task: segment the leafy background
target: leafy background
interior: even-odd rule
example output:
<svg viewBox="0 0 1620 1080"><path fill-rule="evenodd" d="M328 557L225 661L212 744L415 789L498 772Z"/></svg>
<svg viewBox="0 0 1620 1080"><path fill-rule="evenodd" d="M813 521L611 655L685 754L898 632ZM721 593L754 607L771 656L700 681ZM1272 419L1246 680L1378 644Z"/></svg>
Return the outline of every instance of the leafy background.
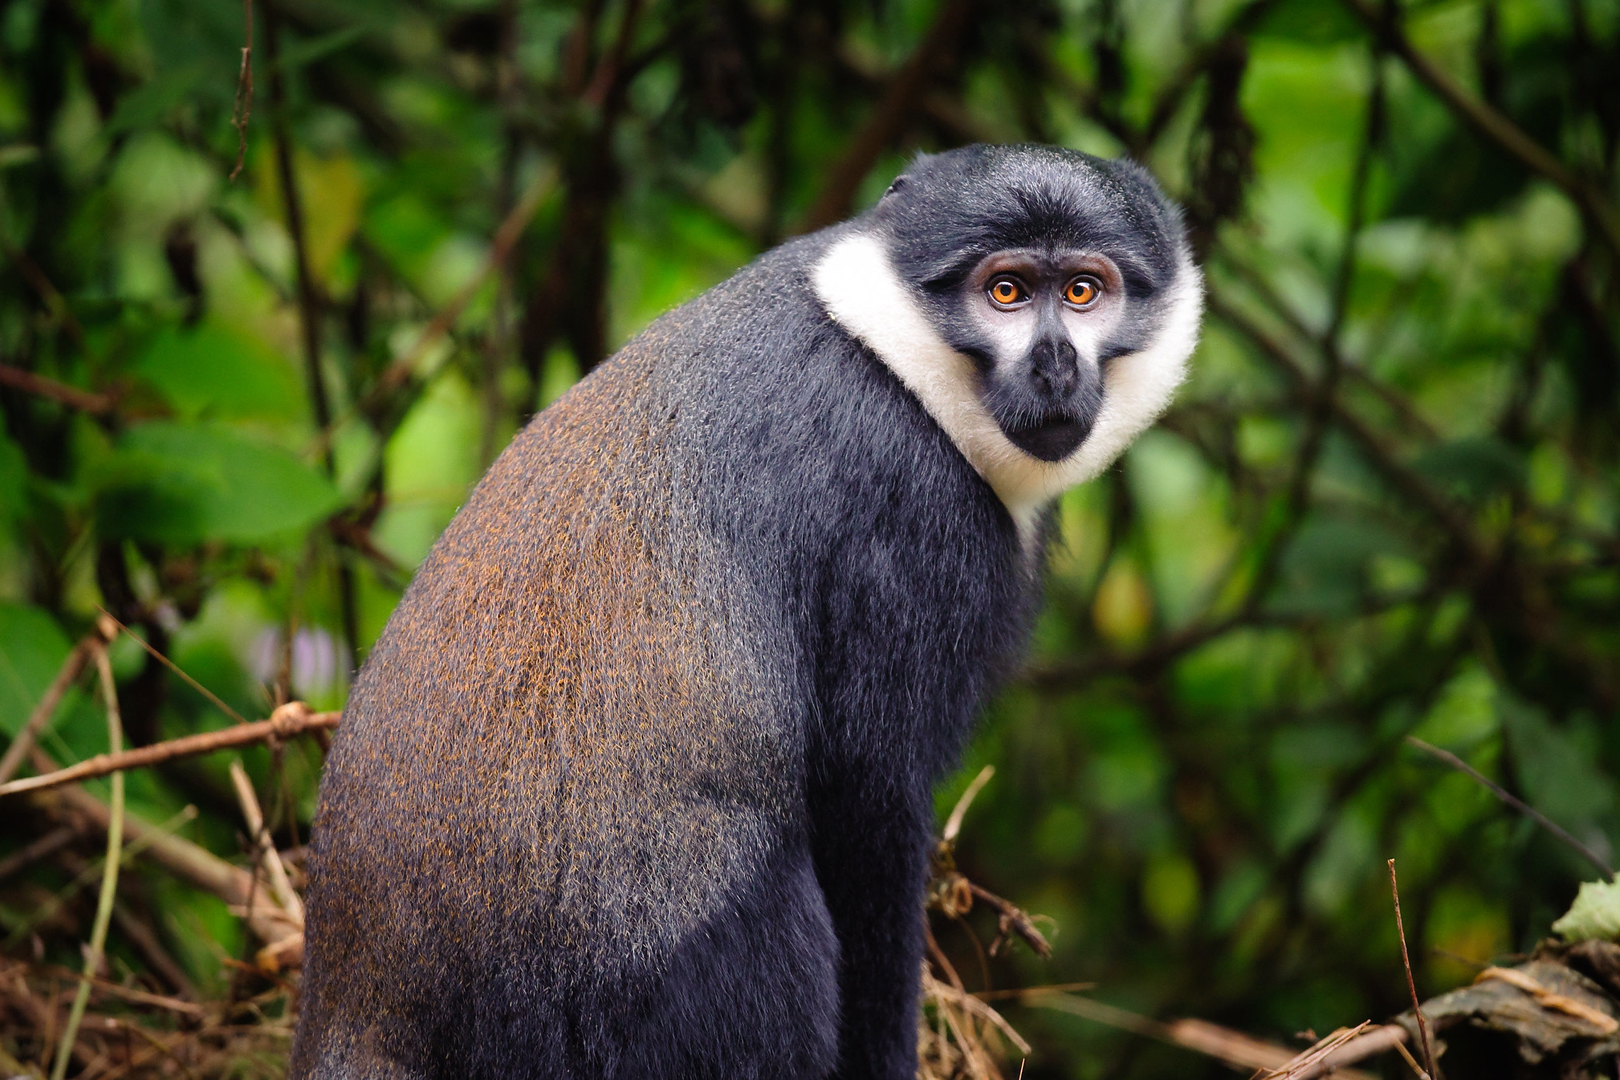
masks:
<svg viewBox="0 0 1620 1080"><path fill-rule="evenodd" d="M1620 819L1619 305L1616 146L1620 128L1620 6L1613 0L1035 0L1005 7L952 0L414 0L258 0L253 18L253 91L240 172L233 117L246 24L241 6L168 0L3 0L0 25L0 727L13 736L101 604L242 714L255 718L289 695L334 708L433 539L516 428L651 319L782 239L868 205L913 152L976 141L1048 141L1144 161L1185 206L1210 283L1210 312L1191 381L1166 419L1101 480L1066 496L1031 665L994 706L941 810L984 763L1000 770L969 813L959 859L976 881L1055 921L1055 956L979 958L965 930L938 931L973 986L1095 981L1098 999L1156 1016L1197 1015L1277 1040L1399 1011L1406 1002L1383 861L1396 857L1421 992L1465 983L1478 963L1531 948L1593 869L1472 784L1402 744L1410 733L1458 753L1607 856ZM115 923L108 976L165 993L251 996L257 987L232 961L252 951L226 904L135 858L118 899L178 962L167 978ZM1079 1018L1008 1005L1008 1017L1037 1044L1029 1077L1216 1076L1221 1066ZM99 836L0 879L0 952L76 967L94 895L63 890ZM223 754L129 775L131 812L157 823L198 807L180 833L242 864L245 841ZM231 722L125 636L112 649L129 740L138 745ZM284 848L307 838L321 755L310 739L244 755ZM107 733L85 677L42 742L64 762L105 750ZM0 803L0 852L18 850L48 827L36 803Z"/></svg>

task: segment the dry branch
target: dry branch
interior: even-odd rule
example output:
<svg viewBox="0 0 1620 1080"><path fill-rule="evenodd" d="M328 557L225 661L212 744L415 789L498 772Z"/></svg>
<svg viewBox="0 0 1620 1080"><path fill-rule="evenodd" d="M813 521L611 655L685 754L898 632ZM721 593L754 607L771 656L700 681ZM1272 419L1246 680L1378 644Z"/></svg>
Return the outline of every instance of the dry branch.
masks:
<svg viewBox="0 0 1620 1080"><path fill-rule="evenodd" d="M1473 768L1456 755L1408 734L1404 740L1410 745L1432 756L1479 783L1504 804L1528 817L1583 856L1613 881L1616 872L1598 854L1540 812L1517 798Z"/></svg>
<svg viewBox="0 0 1620 1080"><path fill-rule="evenodd" d="M810 232L843 219L848 213L856 191L885 149L901 134L909 120L921 106L937 67L956 47L974 7L965 0L946 0L922 41L895 74L882 100L865 124L853 137L843 154L829 171L830 178L803 220L798 231Z"/></svg>
<svg viewBox="0 0 1620 1080"><path fill-rule="evenodd" d="M94 415L105 415L115 408L115 400L111 395L86 391L11 365L0 364L0 385L5 385L47 398Z"/></svg>
<svg viewBox="0 0 1620 1080"><path fill-rule="evenodd" d="M281 913L261 897L250 910L247 906L254 898L254 883L251 875L199 846L149 823L128 812L123 819L127 846L142 845L147 855L174 875L244 911L250 929L264 941L278 941L292 932ZM44 809L60 818L88 822L90 829L106 830L110 823L110 808L93 795L77 786L69 786L47 798ZM44 770L52 770L56 763L36 748L34 762Z"/></svg>
<svg viewBox="0 0 1620 1080"><path fill-rule="evenodd" d="M1507 117L1471 94L1425 54L1369 0L1344 0L1347 6L1377 34L1386 47L1399 56L1415 77L1436 94L1449 108L1503 150L1562 189L1593 220L1611 248L1620 254L1620 219L1600 189L1583 180L1552 153L1540 145Z"/></svg>
<svg viewBox="0 0 1620 1080"><path fill-rule="evenodd" d="M1275 1070L1286 1066L1298 1056L1288 1049L1202 1020L1186 1019L1163 1022L1088 998L1059 993L1028 991L1024 996L1025 1004L1065 1012L1199 1053L1244 1070ZM1337 1068L1336 1075L1346 1080L1375 1080L1370 1074L1338 1067L1342 1063L1349 1063L1342 1049L1330 1059L1323 1058L1316 1064L1324 1069ZM1321 1073L1300 1071L1289 1080L1302 1080Z"/></svg>
<svg viewBox="0 0 1620 1080"><path fill-rule="evenodd" d="M1387 863L1391 884L1395 918L1403 963L1419 1032L1427 1075L1422 1080L1431 1080L1436 1074L1427 1025L1416 989L1402 921L1395 865L1395 861L1392 857Z"/></svg>
<svg viewBox="0 0 1620 1080"><path fill-rule="evenodd" d="M232 761L229 772L258 856L279 905L302 927L304 919L303 905L293 889L267 829L253 786L241 762Z"/></svg>
<svg viewBox="0 0 1620 1080"><path fill-rule="evenodd" d="M252 0L244 0L245 40L241 52L240 68L231 124L238 134L238 144L235 164L228 177L228 181L235 182L244 167L247 145L246 134L252 106L253 84L251 58L252 54L253 22Z"/></svg>
<svg viewBox="0 0 1620 1080"><path fill-rule="evenodd" d="M78 642L65 659L58 672L31 714L0 760L0 794L4 793L6 784L34 745L39 733L50 720L68 688L78 676L94 650L109 640L114 631L110 624L98 622L98 628Z"/></svg>
<svg viewBox="0 0 1620 1080"><path fill-rule="evenodd" d="M290 738L306 732L336 728L342 715L338 712L311 712L303 702L291 702L276 709L269 719L216 731L187 736L116 754L101 754L69 767L0 785L0 796L47 789L98 777L117 771L151 766L177 759L209 753L219 750Z"/></svg>

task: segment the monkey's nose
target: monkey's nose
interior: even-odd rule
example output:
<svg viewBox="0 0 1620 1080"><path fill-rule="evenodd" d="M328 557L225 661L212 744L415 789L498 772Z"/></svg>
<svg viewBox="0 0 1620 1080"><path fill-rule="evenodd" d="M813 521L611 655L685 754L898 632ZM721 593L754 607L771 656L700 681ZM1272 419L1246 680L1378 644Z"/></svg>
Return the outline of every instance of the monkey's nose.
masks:
<svg viewBox="0 0 1620 1080"><path fill-rule="evenodd" d="M1079 387L1081 374L1078 355L1072 343L1065 338L1043 338L1035 343L1031 351L1031 379L1038 392L1059 405L1066 403Z"/></svg>

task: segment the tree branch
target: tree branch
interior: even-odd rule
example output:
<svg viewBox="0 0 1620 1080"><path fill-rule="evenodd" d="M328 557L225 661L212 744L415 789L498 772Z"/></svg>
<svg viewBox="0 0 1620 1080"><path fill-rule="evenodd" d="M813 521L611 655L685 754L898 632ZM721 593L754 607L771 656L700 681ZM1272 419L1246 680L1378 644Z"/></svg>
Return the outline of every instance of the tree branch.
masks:
<svg viewBox="0 0 1620 1080"><path fill-rule="evenodd" d="M1588 214L1610 247L1620 254L1620 219L1600 189L1587 182L1500 112L1476 98L1412 44L1397 22L1386 21L1384 14L1368 0L1342 0L1380 38L1391 52L1400 57L1415 77L1437 95L1454 112L1500 148L1559 187Z"/></svg>
<svg viewBox="0 0 1620 1080"><path fill-rule="evenodd" d="M292 738L305 732L338 727L341 712L311 712L303 702L292 702L277 708L269 719L215 731L186 736L115 754L101 754L71 766L36 776L0 784L0 796L43 790L102 776L118 771L151 766L178 759L214 752L218 750Z"/></svg>
<svg viewBox="0 0 1620 1080"><path fill-rule="evenodd" d="M831 171L829 180L795 231L806 234L839 221L849 214L855 193L883 151L898 137L913 114L919 109L940 62L956 48L973 6L969 0L945 0L927 34L890 81L885 95L863 127L856 133Z"/></svg>

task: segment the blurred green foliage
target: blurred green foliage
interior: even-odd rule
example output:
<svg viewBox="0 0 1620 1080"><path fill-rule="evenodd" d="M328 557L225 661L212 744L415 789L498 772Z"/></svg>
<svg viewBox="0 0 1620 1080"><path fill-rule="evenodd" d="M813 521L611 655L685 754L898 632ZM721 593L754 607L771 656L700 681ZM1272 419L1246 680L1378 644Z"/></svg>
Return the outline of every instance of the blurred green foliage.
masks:
<svg viewBox="0 0 1620 1080"><path fill-rule="evenodd" d="M0 729L12 736L102 604L245 716L263 716L279 695L336 707L418 561L514 430L639 328L785 236L867 205L913 152L977 140L1042 140L1145 161L1185 206L1209 278L1211 309L1191 380L1170 415L1101 480L1066 496L1031 667L997 702L943 808L985 762L1001 770L969 814L958 861L979 882L1056 922L1054 960L999 956L983 969L998 986L1096 980L1101 998L1156 1016L1197 1015L1275 1039L1398 1012L1405 1001L1383 862L1396 857L1421 991L1434 994L1471 977L1470 965L1531 947L1595 871L1475 785L1402 745L1407 733L1454 751L1609 857L1620 825L1620 227L1615 208L1620 101L1620 5L1613 0L1038 0L1008 8L946 0L326 0L257 0L243 166L236 176L243 9L170 0L2 0L0 31ZM225 905L136 860L120 892L206 993L223 993L245 941ZM1008 1007L1037 1047L1029 1077L1217 1076L1221 1067L1070 1016ZM185 835L240 861L243 841L223 754L131 775L131 809L153 822L198 805ZM137 744L229 723L218 710L125 639L113 651L129 736ZM320 754L311 741L245 754L285 847L308 835ZM106 735L85 683L70 694L41 745L61 761L99 753ZM0 923L11 932L72 875L49 859L0 882ZM81 896L14 950L74 965L91 898ZM111 969L172 991L114 926ZM0 806L4 851L47 827L17 800ZM977 986L981 960L966 932L939 925L941 942ZM507 257L496 236L508 218L519 231Z"/></svg>

